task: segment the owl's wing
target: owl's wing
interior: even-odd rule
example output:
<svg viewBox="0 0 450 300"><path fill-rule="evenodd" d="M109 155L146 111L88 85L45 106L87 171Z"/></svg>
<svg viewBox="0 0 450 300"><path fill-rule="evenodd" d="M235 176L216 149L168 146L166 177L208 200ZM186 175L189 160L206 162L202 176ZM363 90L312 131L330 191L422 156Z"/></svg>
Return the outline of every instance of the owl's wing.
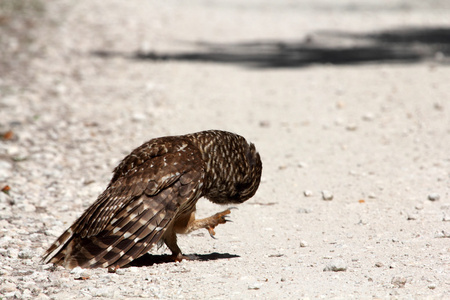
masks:
<svg viewBox="0 0 450 300"><path fill-rule="evenodd" d="M159 240L176 214L180 205L187 201L196 201L199 196L204 174L204 166L199 153L189 145L184 145L176 151L160 151L154 156L130 165L128 159L134 159L140 154L134 151L116 168L114 177L107 189L101 194L96 202L47 250L43 260L71 268L78 266L86 268L116 266L124 265L144 254ZM120 172L120 176L115 176Z"/></svg>

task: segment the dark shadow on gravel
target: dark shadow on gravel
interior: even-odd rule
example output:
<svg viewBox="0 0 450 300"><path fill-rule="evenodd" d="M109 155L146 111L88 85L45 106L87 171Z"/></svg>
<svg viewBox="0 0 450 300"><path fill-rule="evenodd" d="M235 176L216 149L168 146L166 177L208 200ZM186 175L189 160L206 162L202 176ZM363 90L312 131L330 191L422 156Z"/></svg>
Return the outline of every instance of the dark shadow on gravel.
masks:
<svg viewBox="0 0 450 300"><path fill-rule="evenodd" d="M132 266L140 267L147 266L151 266L155 264L169 263L173 263L174 261L171 256L166 254L160 255L153 255L148 253L144 255L133 261L129 264L123 267L125 268ZM228 259L240 257L241 256L233 254L225 253L219 253L215 252L208 254L203 254L187 255L191 260L204 261L209 261L223 259Z"/></svg>
<svg viewBox="0 0 450 300"><path fill-rule="evenodd" d="M226 44L204 42L193 44L198 51L172 53L150 52L138 52L131 56L132 59L154 61L166 61L211 62L215 63L236 64L256 68L282 68L303 67L315 64L351 65L355 64L388 62L393 63L414 63L426 60L432 60L442 64L450 64L450 28L402 28L361 34L333 31L323 31L311 34L299 41L256 41ZM94 55L105 58L120 55L120 53L105 51L95 51Z"/></svg>

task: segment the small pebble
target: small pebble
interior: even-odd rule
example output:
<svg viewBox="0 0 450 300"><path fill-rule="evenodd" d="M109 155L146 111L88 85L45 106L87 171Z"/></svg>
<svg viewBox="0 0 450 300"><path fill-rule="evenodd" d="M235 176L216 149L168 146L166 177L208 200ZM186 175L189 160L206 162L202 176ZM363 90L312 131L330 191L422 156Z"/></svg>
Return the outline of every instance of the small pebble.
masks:
<svg viewBox="0 0 450 300"><path fill-rule="evenodd" d="M134 113L132 116L132 120L136 122L138 122L143 121L147 119L147 116L145 114L139 113Z"/></svg>
<svg viewBox="0 0 450 300"><path fill-rule="evenodd" d="M408 212L407 216L407 220L417 220L417 214L409 214Z"/></svg>
<svg viewBox="0 0 450 300"><path fill-rule="evenodd" d="M85 280L90 278L91 274L91 273L89 270L81 268L82 267L78 267L80 266L76 267L70 271L71 272L69 273L74 275L74 279L80 279Z"/></svg>
<svg viewBox="0 0 450 300"><path fill-rule="evenodd" d="M259 122L259 126L263 128L267 128L270 127L270 121L266 120L262 120Z"/></svg>
<svg viewBox="0 0 450 300"><path fill-rule="evenodd" d="M299 162L297 165L297 167L302 168L304 168L308 167L307 163L303 162Z"/></svg>
<svg viewBox="0 0 450 300"><path fill-rule="evenodd" d="M443 217L442 221L447 222L449 222L450 220L450 216L445 213L443 213Z"/></svg>
<svg viewBox="0 0 450 300"><path fill-rule="evenodd" d="M440 103L435 103L433 106L436 110L441 111L445 110L444 109L444 106Z"/></svg>
<svg viewBox="0 0 450 300"><path fill-rule="evenodd" d="M405 277L396 276L391 279L391 285L392 283L395 287L402 288L404 287L407 281L406 277Z"/></svg>
<svg viewBox="0 0 450 300"><path fill-rule="evenodd" d="M83 270L83 268L82 268L78 266L74 268L70 271L70 274L78 274L82 272Z"/></svg>
<svg viewBox="0 0 450 300"><path fill-rule="evenodd" d="M357 129L357 125L355 124L349 124L346 126L346 130L349 131L356 131Z"/></svg>
<svg viewBox="0 0 450 300"><path fill-rule="evenodd" d="M376 267L380 267L379 268L384 266L385 265L381 262L376 262L375 265Z"/></svg>
<svg viewBox="0 0 450 300"><path fill-rule="evenodd" d="M435 238L450 238L450 232L447 232L443 230L440 231L435 233Z"/></svg>
<svg viewBox="0 0 450 300"><path fill-rule="evenodd" d="M324 190L320 193L322 193L322 196L323 200L330 201L333 199L333 195L330 191Z"/></svg>
<svg viewBox="0 0 450 300"><path fill-rule="evenodd" d="M366 220L360 219L358 223L356 224L359 225L367 225L368 223L368 221Z"/></svg>
<svg viewBox="0 0 450 300"><path fill-rule="evenodd" d="M428 195L428 200L433 201L438 201L440 199L440 195L436 193L432 193Z"/></svg>
<svg viewBox="0 0 450 300"><path fill-rule="evenodd" d="M24 259L28 259L32 258L33 254L30 250L23 250L19 252L17 256L19 257L17 258Z"/></svg>
<svg viewBox="0 0 450 300"><path fill-rule="evenodd" d="M120 275L124 275L125 274L125 270L124 269L120 269L120 268L116 270L115 273L115 274Z"/></svg>
<svg viewBox="0 0 450 300"><path fill-rule="evenodd" d="M364 114L362 118L365 121L372 121L374 118L374 114L370 112L369 112L365 114Z"/></svg>
<svg viewBox="0 0 450 300"><path fill-rule="evenodd" d="M255 282L255 283L248 285L248 289L251 290L259 290L263 285L263 283L259 282Z"/></svg>
<svg viewBox="0 0 450 300"><path fill-rule="evenodd" d="M341 126L344 122L345 121L341 118L337 118L336 120L335 118L334 124L338 126Z"/></svg>
<svg viewBox="0 0 450 300"><path fill-rule="evenodd" d="M299 208L297 211L298 213L307 214L312 212L312 210L307 208Z"/></svg>
<svg viewBox="0 0 450 300"><path fill-rule="evenodd" d="M311 197L313 194L314 193L310 190L305 190L303 193L305 197Z"/></svg>
<svg viewBox="0 0 450 300"><path fill-rule="evenodd" d="M336 107L339 109L341 109L345 107L345 102L341 101L337 101L339 102L336 102ZM336 92L338 95L341 94L343 93L339 91Z"/></svg>
<svg viewBox="0 0 450 300"><path fill-rule="evenodd" d="M436 284L432 283L428 285L429 290L430 289L434 289L433 290L437 287Z"/></svg>
<svg viewBox="0 0 450 300"><path fill-rule="evenodd" d="M306 241L302 240L300 242L300 247L308 247L308 243Z"/></svg>
<svg viewBox="0 0 450 300"><path fill-rule="evenodd" d="M347 270L347 266L344 260L340 258L338 258L330 261L323 270L324 271L332 271L334 272L345 271Z"/></svg>

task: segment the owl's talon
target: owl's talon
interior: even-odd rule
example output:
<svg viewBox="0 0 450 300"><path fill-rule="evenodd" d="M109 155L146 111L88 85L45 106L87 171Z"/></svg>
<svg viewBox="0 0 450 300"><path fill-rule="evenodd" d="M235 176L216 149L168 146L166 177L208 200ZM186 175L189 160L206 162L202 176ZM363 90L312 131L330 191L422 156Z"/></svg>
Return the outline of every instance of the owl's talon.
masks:
<svg viewBox="0 0 450 300"><path fill-rule="evenodd" d="M210 235L213 239L217 239L215 236L215 234L214 227L211 226L207 228L208 231Z"/></svg>

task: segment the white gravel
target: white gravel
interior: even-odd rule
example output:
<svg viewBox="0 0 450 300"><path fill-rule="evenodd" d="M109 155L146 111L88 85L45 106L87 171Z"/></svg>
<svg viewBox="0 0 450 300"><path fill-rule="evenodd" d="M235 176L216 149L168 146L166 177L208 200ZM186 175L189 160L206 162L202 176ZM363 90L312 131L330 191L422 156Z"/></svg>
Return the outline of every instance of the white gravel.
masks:
<svg viewBox="0 0 450 300"><path fill-rule="evenodd" d="M333 199L334 195L330 191L326 190L322 190L321 193L322 195L322 199L328 201L334 200Z"/></svg>
<svg viewBox="0 0 450 300"><path fill-rule="evenodd" d="M327 272L328 271L339 272L346 271L347 269L347 265L345 261L341 258L335 258L337 259L332 259L325 267L323 271Z"/></svg>
<svg viewBox="0 0 450 300"><path fill-rule="evenodd" d="M402 28L439 28L449 30L449 1L362 1L255 1L117 1L78 1L56 0L47 5L53 26L42 31L32 47L39 50L28 68L33 79L21 87L4 77L0 82L0 134L12 130L16 138L0 141L0 188L10 186L9 196L0 191L0 298L35 299L289 299L390 299L445 299L450 293L449 223L443 216L450 216L449 149L450 92L447 42L430 43L419 34L409 48L404 45L405 35L393 32L394 41L371 39L371 34L379 30L393 31ZM216 241L203 231L180 237L180 246L186 254L200 254L201 260L133 266L111 274L105 269L83 270L78 273L39 263L44 250L104 191L114 167L131 150L150 138L198 131L205 129L221 129L236 132L254 142L261 154L264 166L262 183L256 196L231 213L232 223L216 227ZM214 54L221 49L226 52L207 61L134 59L136 51L154 51L167 55L189 51ZM259 58L260 53L286 55L292 65L288 68L249 66L242 61L224 62L241 50L244 60ZM383 60L383 49L430 52L440 45L444 48L416 62L401 58L395 62ZM323 59L312 59L305 65L295 65L295 56L288 56L296 47L308 55L324 55ZM346 272L322 272L333 257L345 261ZM201 199L197 216L207 216L223 209ZM323 201L320 192L326 188L335 195L333 201ZM374 55L374 60L354 62L358 56ZM334 54L343 59L333 64L326 61ZM439 201L426 200L433 193L439 195ZM269 65L278 61L272 57L264 57ZM152 254L168 253L164 246ZM306 198L301 194L306 190L315 192ZM437 33L427 32L426 36L438 39Z"/></svg>

